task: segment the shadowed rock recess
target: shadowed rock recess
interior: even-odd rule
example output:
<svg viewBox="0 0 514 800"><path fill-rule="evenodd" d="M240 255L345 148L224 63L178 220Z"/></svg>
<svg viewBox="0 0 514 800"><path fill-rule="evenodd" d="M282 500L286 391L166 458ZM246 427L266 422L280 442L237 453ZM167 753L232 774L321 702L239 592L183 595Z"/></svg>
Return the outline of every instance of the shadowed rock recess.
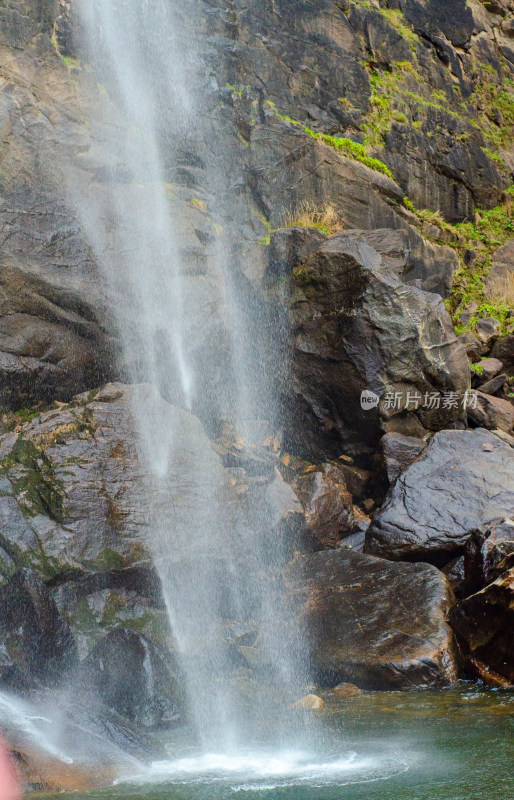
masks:
<svg viewBox="0 0 514 800"><path fill-rule="evenodd" d="M109 195L122 207L135 209L156 191L141 170L130 172L110 145L125 138L117 103L104 86L105 63L89 63L74 0L0 0L0 690L24 697L57 697L66 710L72 685L80 685L79 705L93 730L129 753L159 752L151 732L190 721L187 686L171 611L161 590L162 566L207 561L220 584L243 565L254 581L236 604L222 591L218 649L232 681L266 693L274 678L258 616L268 596L292 598L278 637L290 643L299 630L306 640L304 695L347 682L367 691L447 687L464 678L511 689L514 684L514 3L509 0L245 0L181 0L176 14L196 46L205 99L201 132L168 125L165 110L155 125L164 160L162 185L175 221L185 316L184 349L198 379L194 399L184 403L173 369L158 389L149 385L152 368L138 359L139 302L123 281L126 253L134 244L128 225L109 220L94 244L89 213L78 213L78 188L83 206L109 209ZM85 789L112 779L110 759L96 752L98 777L56 768L4 724L29 790ZM205 479L233 520L230 571L219 556L223 525L199 553L188 550L189 486ZM237 431L238 393L230 350L239 334L230 300L234 288L251 315L238 349L240 361L254 365L257 402ZM134 408L157 414L174 442L171 476L160 485L144 464L145 439ZM149 534L170 497L178 510L162 558L152 557ZM286 567L278 577L265 561L280 549ZM278 398L278 414L271 416L262 387ZM244 530L256 530L262 553L251 547ZM99 268L98 253L107 254L109 276ZM196 658L212 648L198 637ZM208 505L194 519L207 521L214 510ZM128 321L123 343L118 306ZM214 161L221 189L208 178Z"/></svg>

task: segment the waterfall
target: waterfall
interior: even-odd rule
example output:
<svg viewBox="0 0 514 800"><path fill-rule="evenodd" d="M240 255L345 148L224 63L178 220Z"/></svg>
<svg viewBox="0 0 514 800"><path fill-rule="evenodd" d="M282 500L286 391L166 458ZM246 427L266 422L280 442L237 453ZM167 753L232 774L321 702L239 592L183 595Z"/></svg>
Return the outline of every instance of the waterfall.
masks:
<svg viewBox="0 0 514 800"><path fill-rule="evenodd" d="M276 696L288 704L304 690L305 646L291 624L292 610L282 584L281 571L289 558L281 541L270 536L269 521L263 509L243 514L218 456L206 443L204 428L213 437L225 426L234 439L250 440L256 421L276 422L275 394L263 374L253 336L264 335L266 324L233 256L238 199L230 178L231 134L220 110L219 89L197 40L203 6L175 0L77 0L79 15L77 39L90 70L85 77L99 96L94 118L87 120L98 149L99 166L86 185L77 163L67 165L69 196L81 219L116 314L115 324L121 341L120 366L129 382L151 384L132 408L143 443L141 456L146 465L154 512L148 523L147 543L158 569L175 644L183 669L190 718L203 752L234 752L246 742L249 714L266 719ZM258 634L258 655L266 689L249 701L244 668L236 668L227 638L232 629ZM205 248L191 248L192 215L208 228L196 233ZM184 410L177 418L163 399Z"/></svg>

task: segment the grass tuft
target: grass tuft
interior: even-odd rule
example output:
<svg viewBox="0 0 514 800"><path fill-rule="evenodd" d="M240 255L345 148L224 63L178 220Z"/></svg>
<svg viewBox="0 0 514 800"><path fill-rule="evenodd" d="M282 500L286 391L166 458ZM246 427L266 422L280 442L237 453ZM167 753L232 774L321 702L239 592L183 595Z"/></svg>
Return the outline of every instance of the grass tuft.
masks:
<svg viewBox="0 0 514 800"><path fill-rule="evenodd" d="M296 210L287 212L284 219L284 228L297 227L312 228L316 228L327 235L335 234L344 228L344 222L333 205L329 204L322 207L317 207L314 203L303 202Z"/></svg>

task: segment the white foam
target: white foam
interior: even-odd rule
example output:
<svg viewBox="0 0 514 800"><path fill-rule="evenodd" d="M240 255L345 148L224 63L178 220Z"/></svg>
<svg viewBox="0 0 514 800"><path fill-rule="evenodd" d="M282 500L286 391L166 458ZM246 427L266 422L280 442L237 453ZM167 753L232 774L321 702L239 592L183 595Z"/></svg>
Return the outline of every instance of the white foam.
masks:
<svg viewBox="0 0 514 800"><path fill-rule="evenodd" d="M384 780L408 769L406 762L394 757L377 757L359 756L356 752L350 751L328 760L319 760L311 754L299 751L284 751L276 753L265 752L242 752L235 754L212 753L154 762L142 773L116 782L153 783L228 783L232 791L268 791L281 787L300 785L318 786L331 785L345 785L349 783Z"/></svg>

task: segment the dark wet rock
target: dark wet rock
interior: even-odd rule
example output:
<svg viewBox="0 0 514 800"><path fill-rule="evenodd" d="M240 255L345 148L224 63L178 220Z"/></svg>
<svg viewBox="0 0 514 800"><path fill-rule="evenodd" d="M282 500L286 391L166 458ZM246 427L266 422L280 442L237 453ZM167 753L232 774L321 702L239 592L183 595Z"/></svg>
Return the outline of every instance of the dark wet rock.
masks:
<svg viewBox="0 0 514 800"><path fill-rule="evenodd" d="M493 357L497 358L502 362L504 367L509 375L514 375L514 334L510 334L497 340L494 345L491 354Z"/></svg>
<svg viewBox="0 0 514 800"><path fill-rule="evenodd" d="M348 242L365 243L380 254L384 268L392 272L404 282L415 285L423 290L436 292L445 297L451 288L454 273L458 266L453 248L435 245L423 239L407 229L398 229L380 228L371 230L344 230L344 237Z"/></svg>
<svg viewBox="0 0 514 800"><path fill-rule="evenodd" d="M444 618L454 599L447 580L435 567L428 565L397 564L346 550L320 552L296 562L291 568L290 581L300 594L303 604L301 622L311 638L313 668L316 679L330 687L347 680L362 688L398 690L451 684L457 679L451 632Z"/></svg>
<svg viewBox="0 0 514 800"><path fill-rule="evenodd" d="M454 559L442 569L443 574L445 575L456 597L461 597L464 591L465 571L464 556L459 556L458 558Z"/></svg>
<svg viewBox="0 0 514 800"><path fill-rule="evenodd" d="M354 532L357 522L357 517L353 507L352 496L347 488L344 473L337 463L326 463L317 469L302 477L298 482L298 491L305 511L307 524L322 547L334 547L346 536Z"/></svg>
<svg viewBox="0 0 514 800"><path fill-rule="evenodd" d="M167 651L138 632L118 627L100 641L83 665L85 680L92 685L107 706L128 719L148 727L168 725L180 717L180 703L178 699L178 686L177 669Z"/></svg>
<svg viewBox="0 0 514 800"><path fill-rule="evenodd" d="M21 693L32 688L31 683L20 671L13 658L10 656L8 648L5 644L0 644L0 686L4 689Z"/></svg>
<svg viewBox="0 0 514 800"><path fill-rule="evenodd" d="M465 579L467 594L475 593L497 578L496 571L501 562L514 551L514 521L510 519L504 519L472 531L466 544L464 558Z"/></svg>
<svg viewBox="0 0 514 800"><path fill-rule="evenodd" d="M370 471L360 468L349 462L346 458L341 458L336 462L338 471L342 477L342 481L352 496L352 499L357 503L367 498L368 494L371 490L370 484L372 476Z"/></svg>
<svg viewBox="0 0 514 800"><path fill-rule="evenodd" d="M381 443L382 450L387 472L387 476L390 484L393 484L398 477L417 457L422 452L426 445L423 440L392 432L394 433L388 433L382 438Z"/></svg>
<svg viewBox="0 0 514 800"><path fill-rule="evenodd" d="M451 322L440 298L406 285L384 267L380 254L368 245L344 234L332 237L293 272L294 283L289 301L292 329L292 374L283 390L290 395L295 421L289 435L301 438L303 431L316 430L325 448L358 443L359 450L374 449L383 432L396 431L414 435L450 425L462 415L461 399L469 386L469 367L464 348L457 342ZM361 408L361 396L364 391L373 391L381 402L369 410ZM424 403L424 397L434 394L439 396L439 409ZM449 405L442 400L445 392L453 392L458 401ZM353 453L349 445L344 451Z"/></svg>
<svg viewBox="0 0 514 800"><path fill-rule="evenodd" d="M487 667L491 682L498 684L494 679L494 674L514 685L514 638L512 634L514 623L514 568L510 568L494 581L478 592L460 601L451 609L449 618L452 628L465 643L473 660Z"/></svg>
<svg viewBox="0 0 514 800"><path fill-rule="evenodd" d="M463 47L468 44L474 29L474 21L472 12L465 0L456 0L449 6L445 0L429 0L425 3L415 0L400 0L399 4L406 18L414 27L420 33L433 42L435 37L445 36L455 47Z"/></svg>
<svg viewBox="0 0 514 800"><path fill-rule="evenodd" d="M36 277L24 275L20 270L10 270L2 266L0 270L0 285L2 292L0 303L0 377L2 381L1 409L24 407L38 401L68 400L77 392L104 382L114 372L110 365L112 358L111 341L96 319L94 296L90 296L90 308L76 291L53 288Z"/></svg>
<svg viewBox="0 0 514 800"><path fill-rule="evenodd" d="M54 684L65 677L77 662L77 649L70 627L59 615L56 605L38 574L28 569L23 569L13 575L7 583L0 587L0 634L8 657L16 671L28 685L33 683L48 685ZM13 674L7 676L9 685Z"/></svg>
<svg viewBox="0 0 514 800"><path fill-rule="evenodd" d="M514 426L514 405L507 400L478 391L471 395L471 400L468 409L468 420L471 426L486 428L490 430L500 429L510 434L513 430ZM476 403L474 398L476 395Z"/></svg>
<svg viewBox="0 0 514 800"><path fill-rule="evenodd" d="M374 8L364 9L352 4L349 16L350 24L364 39L366 49L371 55L374 63L381 67L390 67L391 63L402 61L410 62L412 58L412 53L407 39L401 36L389 21Z"/></svg>
<svg viewBox="0 0 514 800"><path fill-rule="evenodd" d="M361 553L363 552L365 543L365 529L344 538L340 543L339 547L345 549L353 550L354 552Z"/></svg>
<svg viewBox="0 0 514 800"><path fill-rule="evenodd" d="M289 274L306 259L311 252L321 245L326 238L325 234L315 228L292 227L275 231L271 234L270 241L268 269L271 281L277 277Z"/></svg>
<svg viewBox="0 0 514 800"><path fill-rule="evenodd" d="M514 453L511 447L486 430L478 429L471 431L443 431L435 434L424 452L398 479L388 496L382 508L374 518L366 536L366 552L391 559L428 561L442 566L452 558L462 554L471 530L500 517L510 515L514 506Z"/></svg>

